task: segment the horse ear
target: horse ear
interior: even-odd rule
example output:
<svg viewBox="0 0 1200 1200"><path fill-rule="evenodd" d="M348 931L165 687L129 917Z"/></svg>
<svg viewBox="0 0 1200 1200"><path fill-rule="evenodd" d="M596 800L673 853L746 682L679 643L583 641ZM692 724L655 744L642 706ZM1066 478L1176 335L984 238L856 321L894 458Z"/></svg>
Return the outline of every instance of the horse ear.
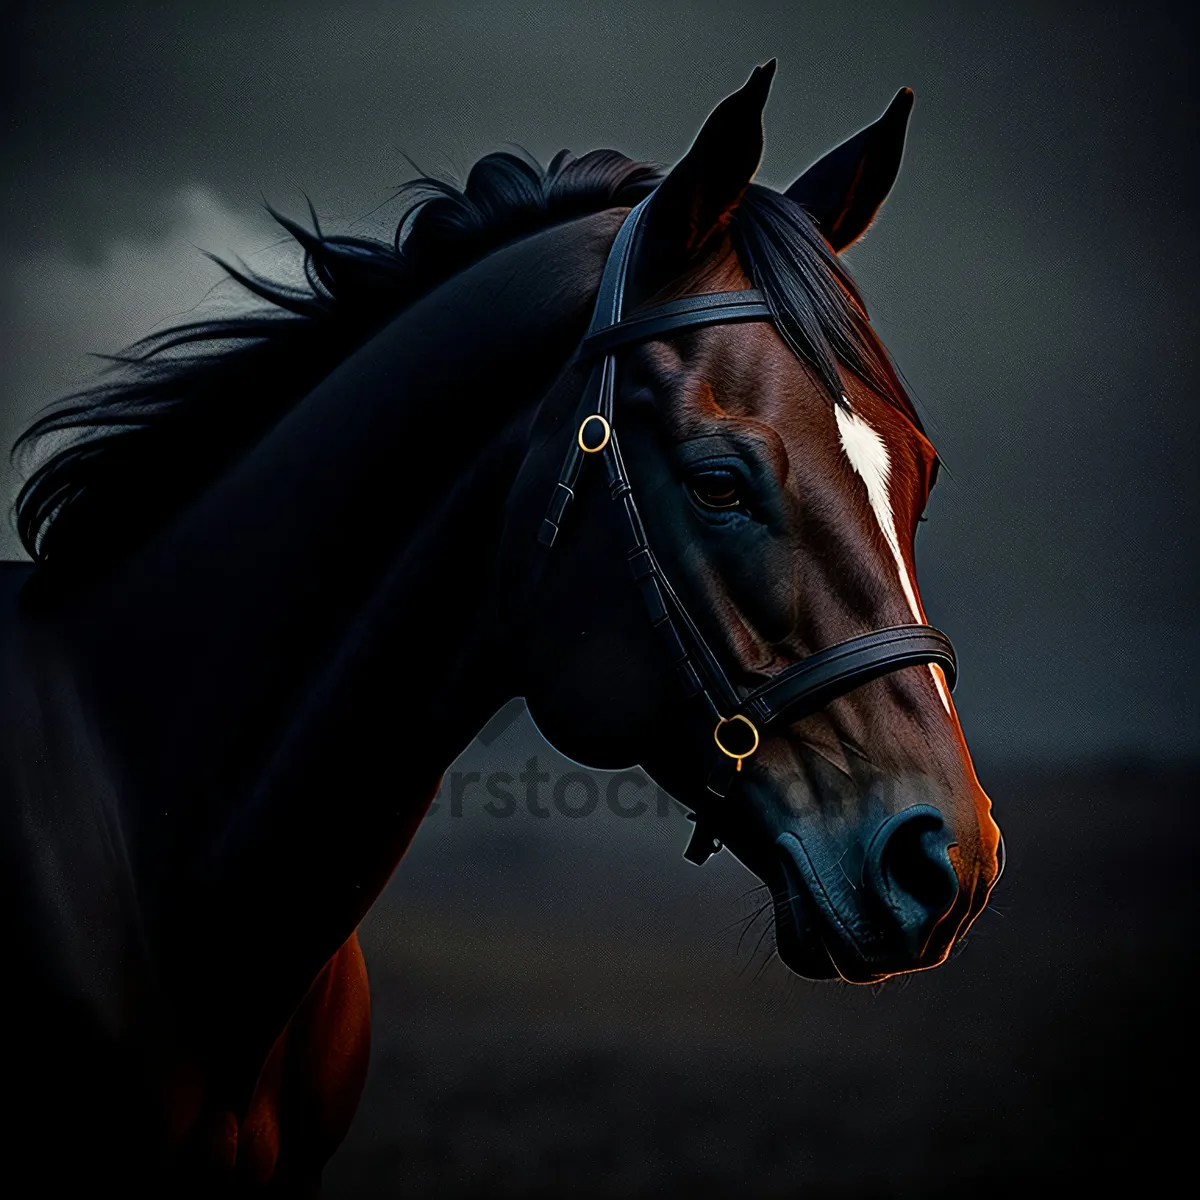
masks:
<svg viewBox="0 0 1200 1200"><path fill-rule="evenodd" d="M836 252L840 252L859 238L871 224L893 185L900 167L908 121L915 95L910 88L900 90L881 117L810 166L784 193L803 206L815 220L820 231Z"/></svg>
<svg viewBox="0 0 1200 1200"><path fill-rule="evenodd" d="M680 263L693 257L725 229L757 170L763 153L763 112L777 64L775 60L755 68L743 87L726 98L711 112L686 155L680 160L654 192L644 223L651 234L642 244L663 262Z"/></svg>

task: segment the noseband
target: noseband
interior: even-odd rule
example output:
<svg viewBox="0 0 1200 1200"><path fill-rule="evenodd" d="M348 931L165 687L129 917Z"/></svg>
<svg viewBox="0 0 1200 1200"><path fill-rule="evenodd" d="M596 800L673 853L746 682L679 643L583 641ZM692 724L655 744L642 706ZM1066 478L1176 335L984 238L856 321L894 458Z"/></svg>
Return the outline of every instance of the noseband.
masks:
<svg viewBox="0 0 1200 1200"><path fill-rule="evenodd" d="M707 325L775 319L763 293L759 289L688 296L622 320L626 286L637 235L650 198L636 205L621 226L606 262L590 326L580 346L579 359L596 359L577 414L575 432L537 539L543 546L553 547L586 458L599 455L604 464L611 496L623 509L629 544L628 562L654 628L658 631L687 697L702 700L715 722L713 759L707 787L714 795L724 798L743 762L757 751L763 733L822 708L840 696L872 680L913 665L937 664L953 690L957 673L956 656L948 636L926 624L887 627L827 647L786 668L744 695L738 691L665 575L648 541L620 452L614 414L616 351L624 346ZM697 815L695 831L684 857L698 864L722 847L707 818Z"/></svg>

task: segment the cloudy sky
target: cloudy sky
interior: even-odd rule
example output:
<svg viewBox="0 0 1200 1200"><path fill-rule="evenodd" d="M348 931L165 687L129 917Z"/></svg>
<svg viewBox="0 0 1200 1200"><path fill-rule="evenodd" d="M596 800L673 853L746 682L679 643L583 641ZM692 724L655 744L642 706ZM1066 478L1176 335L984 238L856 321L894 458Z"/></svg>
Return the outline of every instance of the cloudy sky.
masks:
<svg viewBox="0 0 1200 1200"><path fill-rule="evenodd" d="M199 249L244 256L257 267L289 267L261 201L298 213L308 192L330 228L383 232L394 218L388 195L412 170L461 176L479 154L516 141L544 159L557 149L608 146L665 163L681 155L707 111L760 61L779 56L761 179L783 187L815 156L878 114L899 86L913 86L918 98L902 177L877 228L848 256L879 328L910 381L950 470L920 536L921 584L932 620L952 634L964 659L959 699L970 740L985 757L1025 759L1184 755L1197 751L1195 526L1197 299L1195 32L1173 9L1147 5L752 4L658 3L6 5L8 70L3 80L0 436L8 444L35 410L96 369L88 359L202 305L234 302ZM5 526L0 553L20 552ZM19 479L6 470L0 484L10 497Z"/></svg>

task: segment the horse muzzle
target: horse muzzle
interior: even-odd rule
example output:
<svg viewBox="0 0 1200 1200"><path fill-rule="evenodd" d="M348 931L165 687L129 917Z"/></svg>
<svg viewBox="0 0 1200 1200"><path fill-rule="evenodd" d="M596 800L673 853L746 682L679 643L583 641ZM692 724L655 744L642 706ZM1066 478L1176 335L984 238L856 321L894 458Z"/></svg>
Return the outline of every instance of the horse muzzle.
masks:
<svg viewBox="0 0 1200 1200"><path fill-rule="evenodd" d="M809 978L841 978L852 983L872 983L892 975L933 967L944 960L970 907L970 897L961 887L949 854L954 838L939 810L928 804L916 804L890 816L871 831L842 845L816 831L782 832L775 841L779 875L774 894L778 950L782 960L792 971Z"/></svg>

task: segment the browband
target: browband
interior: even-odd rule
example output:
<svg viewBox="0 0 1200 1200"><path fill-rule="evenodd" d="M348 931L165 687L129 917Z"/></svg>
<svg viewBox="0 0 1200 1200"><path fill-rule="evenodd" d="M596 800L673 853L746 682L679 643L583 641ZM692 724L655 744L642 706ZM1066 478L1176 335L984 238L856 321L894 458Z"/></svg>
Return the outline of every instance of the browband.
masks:
<svg viewBox="0 0 1200 1200"><path fill-rule="evenodd" d="M769 321L773 319L772 311L759 288L740 291L692 295L666 303L641 315L622 320L588 334L580 346L579 357L586 358L609 353L617 347L651 339L687 328L723 323L747 321Z"/></svg>

